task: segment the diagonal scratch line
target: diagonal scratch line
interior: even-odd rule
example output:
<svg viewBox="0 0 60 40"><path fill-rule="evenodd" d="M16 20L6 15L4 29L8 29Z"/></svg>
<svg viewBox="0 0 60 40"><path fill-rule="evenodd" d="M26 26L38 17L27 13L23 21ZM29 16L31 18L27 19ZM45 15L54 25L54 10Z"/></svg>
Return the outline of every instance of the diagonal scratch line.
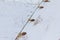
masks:
<svg viewBox="0 0 60 40"><path fill-rule="evenodd" d="M31 20L31 18L34 14L37 9L37 7L30 17L27 21L25 25L23 27L20 32L21 33L28 23L29 21L30 18Z"/></svg>
<svg viewBox="0 0 60 40"><path fill-rule="evenodd" d="M23 27L19 33L21 33L28 23L30 21L28 20L32 18L31 17L36 13L34 12L38 9L38 5L32 14L29 18L26 23ZM39 6L43 1L43 0L38 4Z"/></svg>

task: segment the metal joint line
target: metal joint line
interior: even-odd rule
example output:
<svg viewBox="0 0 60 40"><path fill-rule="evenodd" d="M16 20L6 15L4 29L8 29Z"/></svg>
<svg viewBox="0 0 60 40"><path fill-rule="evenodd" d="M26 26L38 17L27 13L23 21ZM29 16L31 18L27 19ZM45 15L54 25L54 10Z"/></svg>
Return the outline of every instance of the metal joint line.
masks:
<svg viewBox="0 0 60 40"><path fill-rule="evenodd" d="M30 21L28 20L32 18L31 17L36 13L34 12L38 9L38 5L32 14L29 18L26 23L23 27L19 33L21 33L28 23ZM43 0L38 4L39 6L43 1Z"/></svg>

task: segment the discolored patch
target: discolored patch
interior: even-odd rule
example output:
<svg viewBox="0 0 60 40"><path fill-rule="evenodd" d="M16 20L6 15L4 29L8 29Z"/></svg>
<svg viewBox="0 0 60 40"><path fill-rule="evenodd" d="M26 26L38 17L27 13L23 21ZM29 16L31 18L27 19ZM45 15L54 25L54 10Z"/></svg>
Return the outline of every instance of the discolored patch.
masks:
<svg viewBox="0 0 60 40"><path fill-rule="evenodd" d="M44 0L44 2L49 2L49 0Z"/></svg>
<svg viewBox="0 0 60 40"><path fill-rule="evenodd" d="M29 19L29 21L34 22L36 20L34 19Z"/></svg>
<svg viewBox="0 0 60 40"><path fill-rule="evenodd" d="M43 9L41 8L45 8L42 6L38 6L38 8Z"/></svg>
<svg viewBox="0 0 60 40"><path fill-rule="evenodd" d="M28 33L25 32L20 33L22 34L22 36L26 35Z"/></svg>

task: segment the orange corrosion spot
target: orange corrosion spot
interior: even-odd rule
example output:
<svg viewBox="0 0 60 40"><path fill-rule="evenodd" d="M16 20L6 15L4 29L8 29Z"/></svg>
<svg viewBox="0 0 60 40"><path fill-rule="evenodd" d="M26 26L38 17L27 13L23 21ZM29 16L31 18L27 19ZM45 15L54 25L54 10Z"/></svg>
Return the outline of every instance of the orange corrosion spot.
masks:
<svg viewBox="0 0 60 40"><path fill-rule="evenodd" d="M44 0L44 2L49 2L49 0Z"/></svg>
<svg viewBox="0 0 60 40"><path fill-rule="evenodd" d="M34 22L36 20L34 19L29 19L29 21Z"/></svg>
<svg viewBox="0 0 60 40"><path fill-rule="evenodd" d="M28 33L25 32L20 33L22 34L22 36L26 35Z"/></svg>
<svg viewBox="0 0 60 40"><path fill-rule="evenodd" d="M43 9L41 8L45 8L42 6L38 6L38 8Z"/></svg>
<svg viewBox="0 0 60 40"><path fill-rule="evenodd" d="M17 40L28 33L24 32L22 32L18 34L15 40Z"/></svg>

